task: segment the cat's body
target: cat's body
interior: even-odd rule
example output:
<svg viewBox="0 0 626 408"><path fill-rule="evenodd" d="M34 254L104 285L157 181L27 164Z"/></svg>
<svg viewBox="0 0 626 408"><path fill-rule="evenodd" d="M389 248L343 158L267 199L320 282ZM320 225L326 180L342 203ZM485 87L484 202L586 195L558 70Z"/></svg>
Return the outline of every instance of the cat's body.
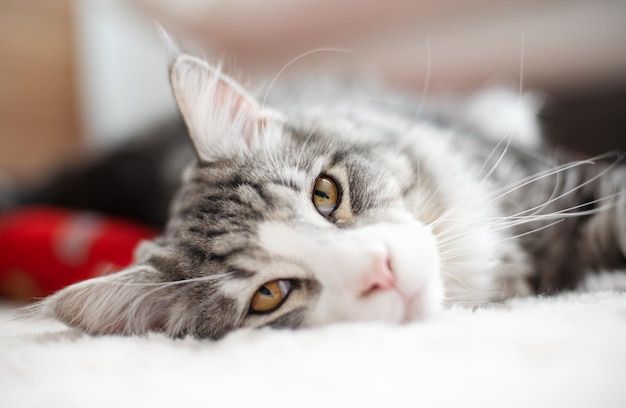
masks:
<svg viewBox="0 0 626 408"><path fill-rule="evenodd" d="M420 101L387 93L314 87L306 91L292 88L255 100L232 81L197 58L183 55L172 66L172 86L196 151L185 148L167 149L163 157L177 157L161 167L175 173L188 158L194 162L184 172L182 185L175 198L162 236L138 249L137 265L119 273L74 285L43 301L37 310L91 333L137 334L156 329L173 336L190 335L218 338L238 327L290 327L315 326L338 321L363 320L405 322L433 316L440 307L453 304L473 306L517 296L574 289L588 273L626 269L626 171L617 165L581 162L566 166L544 155L526 131L498 132L475 123L476 115L424 110ZM496 108L493 121L501 120Z"/></svg>

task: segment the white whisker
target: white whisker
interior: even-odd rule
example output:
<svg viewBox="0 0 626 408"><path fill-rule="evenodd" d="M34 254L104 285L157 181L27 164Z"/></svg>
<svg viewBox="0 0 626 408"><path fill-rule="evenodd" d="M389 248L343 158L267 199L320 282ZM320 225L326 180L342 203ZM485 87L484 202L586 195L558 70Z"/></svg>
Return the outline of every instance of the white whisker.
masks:
<svg viewBox="0 0 626 408"><path fill-rule="evenodd" d="M161 282L140 282L136 281L132 282L125 281L125 276L119 277L119 278L112 275L110 280L106 282L106 284L127 286L156 287L157 290L163 288L174 286L187 284L201 282L205 282L227 278L231 275L227 273L219 273L215 274L173 281Z"/></svg>
<svg viewBox="0 0 626 408"><path fill-rule="evenodd" d="M421 116L423 108L427 95L431 80L431 67L432 63L431 42L432 33L428 32L426 40L426 71L425 75L424 82L420 99L416 113L417 116Z"/></svg>
<svg viewBox="0 0 626 408"><path fill-rule="evenodd" d="M618 163L614 162L595 176L583 182L578 184L574 187L566 191L555 197L552 197L548 200L540 205L527 209L518 213L513 215L521 215L527 213L532 213L540 210L548 205L553 203L558 200L576 191L577 191L602 177L611 171Z"/></svg>
<svg viewBox="0 0 626 408"><path fill-rule="evenodd" d="M521 31L520 36L520 61L519 80L518 99L518 103L520 106L522 102L523 86L524 65L525 43L525 33Z"/></svg>
<svg viewBox="0 0 626 408"><path fill-rule="evenodd" d="M484 182L489 179L498 166L502 161L506 154L509 148L511 141L511 136L506 137L507 141L502 152L499 157L490 170L485 176L481 178L480 182ZM498 144L498 145L502 142L499 142Z"/></svg>
<svg viewBox="0 0 626 408"><path fill-rule="evenodd" d="M272 88L277 81L284 72L288 69L295 63L300 60L309 56L316 53L327 52L350 53L355 53L354 51L345 49L337 48L317 48L319 49L314 49L301 54L294 58L284 66L272 80L262 100L261 108L265 108L267 98Z"/></svg>
<svg viewBox="0 0 626 408"><path fill-rule="evenodd" d="M504 240L508 240L515 239L528 235L532 234L537 232L551 227L562 222L563 220L564 219L560 219L545 225L536 228L529 231L508 237L503 239Z"/></svg>

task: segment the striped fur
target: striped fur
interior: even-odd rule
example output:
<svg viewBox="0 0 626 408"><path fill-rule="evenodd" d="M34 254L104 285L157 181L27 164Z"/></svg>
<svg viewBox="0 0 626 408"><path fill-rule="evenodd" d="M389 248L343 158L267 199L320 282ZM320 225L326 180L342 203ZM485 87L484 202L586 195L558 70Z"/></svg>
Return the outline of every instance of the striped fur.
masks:
<svg viewBox="0 0 626 408"><path fill-rule="evenodd" d="M238 84L200 59L184 55L173 61L171 75L174 92L197 154L184 173L182 186L174 199L164 233L158 239L139 248L136 265L119 273L70 286L47 299L33 309L91 333L141 334L155 329L173 336L191 335L218 338L239 327L304 327L349 320L378 320L401 323L433 316L440 307L454 304L474 306L511 297L576 288L587 272L626 269L626 171L613 160L608 163L579 162L570 164L548 155L522 130L493 139L494 126L485 126L490 137L483 137L477 113L466 117L459 109L423 111L419 102L383 91L316 85L307 89L275 91L271 109L247 94ZM263 284L276 279L290 279L294 287L279 309L267 314L250 313L250 299ZM332 177L342 189L339 207L327 218L317 212L312 202L313 185L320 174ZM364 287L382 258L393 274L394 288L386 291L376 284ZM533 123L524 123L523 129L537 129ZM510 135L523 138L518 146Z"/></svg>

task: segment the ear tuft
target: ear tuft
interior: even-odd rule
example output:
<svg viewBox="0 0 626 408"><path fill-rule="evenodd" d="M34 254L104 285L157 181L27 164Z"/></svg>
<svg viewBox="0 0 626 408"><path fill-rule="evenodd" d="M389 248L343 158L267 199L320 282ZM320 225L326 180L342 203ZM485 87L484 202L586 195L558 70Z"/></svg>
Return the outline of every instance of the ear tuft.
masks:
<svg viewBox="0 0 626 408"><path fill-rule="evenodd" d="M254 98L249 94L235 81L223 73L219 67L213 67L200 58L184 54L178 57L171 66L170 76L173 92L182 115L185 121L200 161L209 162L219 158L247 151L257 145L266 126L268 117L276 117L276 114L270 114L258 104Z"/></svg>

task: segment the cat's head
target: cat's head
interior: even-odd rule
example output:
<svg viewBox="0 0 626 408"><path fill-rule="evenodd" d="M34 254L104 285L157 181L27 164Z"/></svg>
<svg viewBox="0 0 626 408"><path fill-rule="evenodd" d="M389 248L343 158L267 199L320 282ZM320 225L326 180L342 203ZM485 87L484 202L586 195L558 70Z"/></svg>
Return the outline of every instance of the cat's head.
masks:
<svg viewBox="0 0 626 408"><path fill-rule="evenodd" d="M199 58L182 54L171 65L171 80L176 100L187 125L198 158L183 175L183 185L173 203L169 222L163 236L138 248L136 264L118 273L75 284L46 299L41 308L61 321L91 333L138 334L153 330L176 336L189 334L216 339L239 327L310 327L340 321L371 321L404 322L429 316L440 306L443 297L435 238L429 227L415 216L418 164L394 146L382 142L381 129L365 126L356 119L317 110L288 109L281 111L269 108L248 94L240 85Z"/></svg>

